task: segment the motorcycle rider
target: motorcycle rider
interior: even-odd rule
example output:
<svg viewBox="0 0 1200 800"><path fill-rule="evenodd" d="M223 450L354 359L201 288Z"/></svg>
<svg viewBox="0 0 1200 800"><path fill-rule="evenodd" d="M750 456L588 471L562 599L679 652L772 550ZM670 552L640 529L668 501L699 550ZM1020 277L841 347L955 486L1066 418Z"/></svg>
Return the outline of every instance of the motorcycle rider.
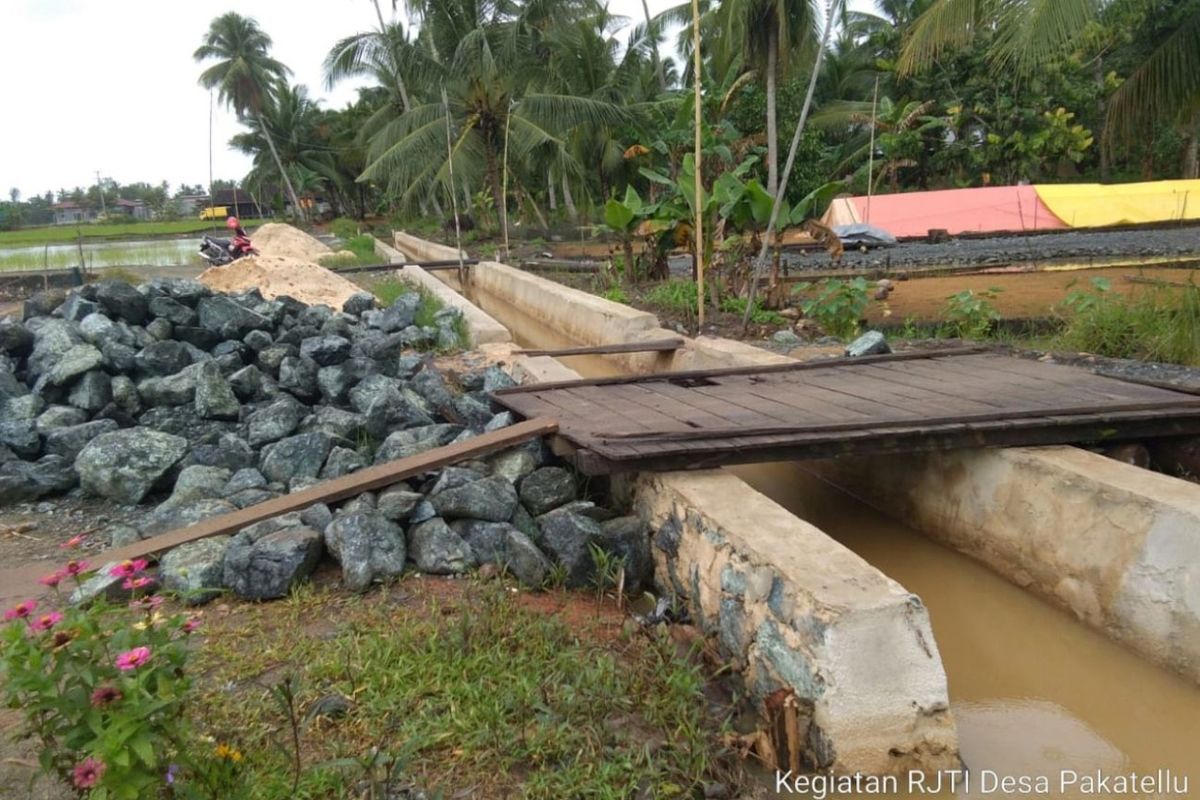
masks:
<svg viewBox="0 0 1200 800"><path fill-rule="evenodd" d="M230 254L234 260L250 253L252 249L252 245L247 233L242 227L238 218L234 216L229 216L226 221L227 228L231 231L232 237L229 246Z"/></svg>

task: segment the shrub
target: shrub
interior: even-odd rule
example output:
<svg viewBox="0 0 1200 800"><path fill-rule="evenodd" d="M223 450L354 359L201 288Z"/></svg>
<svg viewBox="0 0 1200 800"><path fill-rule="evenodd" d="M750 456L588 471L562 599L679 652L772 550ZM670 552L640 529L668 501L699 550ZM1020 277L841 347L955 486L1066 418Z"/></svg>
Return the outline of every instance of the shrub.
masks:
<svg viewBox="0 0 1200 800"><path fill-rule="evenodd" d="M1131 297L1111 293L1111 285L1105 279L1093 279L1091 291L1078 290L1070 293L1057 310L1064 321L1064 328L1056 343L1061 347L1117 358L1134 358L1187 365L1200 365L1200 287L1189 285L1178 292L1162 286Z"/></svg>
<svg viewBox="0 0 1200 800"><path fill-rule="evenodd" d="M805 316L816 321L827 334L844 339L851 339L859 333L863 314L869 302L867 281L861 277L850 280L828 279L816 284L805 282L794 287L793 292L801 294L815 289L815 295L803 301L801 307Z"/></svg>
<svg viewBox="0 0 1200 800"><path fill-rule="evenodd" d="M950 334L965 339L977 339L985 337L991 330L994 324L1001 316L992 303L1001 290L997 288L991 288L978 293L972 290L964 290L948 297L945 316Z"/></svg>
<svg viewBox="0 0 1200 800"><path fill-rule="evenodd" d="M347 241L359 233L359 224L353 220L344 217L340 217L332 221L329 226L331 234L344 241Z"/></svg>
<svg viewBox="0 0 1200 800"><path fill-rule="evenodd" d="M198 622L183 615L166 616L161 610L162 597L144 594L129 603L129 608L114 606L100 600L81 607L61 604L61 610L40 611L32 600L7 610L0 665L5 703L23 714L23 736L38 741L40 767L94 800L132 800L153 795L176 775L187 748L187 729L182 710L191 684L185 669L188 657L187 638ZM41 582L58 590L66 583L80 584L92 575L86 562L73 561ZM141 575L144 560L114 566L112 574L123 576L128 589L153 584Z"/></svg>

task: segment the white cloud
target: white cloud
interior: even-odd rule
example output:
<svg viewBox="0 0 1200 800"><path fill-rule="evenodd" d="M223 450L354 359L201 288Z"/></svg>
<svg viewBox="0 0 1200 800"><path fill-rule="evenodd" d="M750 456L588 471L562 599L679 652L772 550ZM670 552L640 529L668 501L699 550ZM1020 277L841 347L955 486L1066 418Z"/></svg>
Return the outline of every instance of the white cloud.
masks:
<svg viewBox="0 0 1200 800"><path fill-rule="evenodd" d="M16 186L25 196L93 183L96 170L120 182L206 183L208 178L209 95L196 81L202 68L191 58L212 18L230 9L255 18L274 41L273 54L294 70L293 81L304 84L328 107L341 107L356 96L353 83L325 91L320 65L328 49L339 38L378 24L371 0L244 0L230 7L182 0L0 0L0 74L6 76L2 96L6 120L0 127L0 197ZM225 145L239 127L228 109L216 107L212 171L217 178L240 178L248 169L248 159ZM611 0L610 9L635 21L642 19L641 0ZM649 0L651 13L657 13L679 0ZM386 14L392 3L380 0Z"/></svg>

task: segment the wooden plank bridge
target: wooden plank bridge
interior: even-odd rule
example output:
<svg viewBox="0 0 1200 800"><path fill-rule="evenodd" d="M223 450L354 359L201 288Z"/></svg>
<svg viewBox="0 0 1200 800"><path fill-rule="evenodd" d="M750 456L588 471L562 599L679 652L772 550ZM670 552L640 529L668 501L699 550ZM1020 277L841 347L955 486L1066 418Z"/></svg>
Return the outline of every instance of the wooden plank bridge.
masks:
<svg viewBox="0 0 1200 800"><path fill-rule="evenodd" d="M553 418L560 424L554 447L588 475L628 471L706 468L730 464L975 447L1063 444L1200 433L1200 395L1097 375L1083 369L1017 358L974 347L790 364L539 384L503 389L493 395L498 402L522 416Z"/></svg>

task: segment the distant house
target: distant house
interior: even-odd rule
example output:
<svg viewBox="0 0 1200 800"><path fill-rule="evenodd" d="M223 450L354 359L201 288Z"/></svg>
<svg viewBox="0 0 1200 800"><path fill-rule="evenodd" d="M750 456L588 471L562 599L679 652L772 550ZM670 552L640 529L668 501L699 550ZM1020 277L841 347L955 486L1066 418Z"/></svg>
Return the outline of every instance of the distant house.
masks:
<svg viewBox="0 0 1200 800"><path fill-rule="evenodd" d="M54 225L64 225L93 222L97 216L97 212L90 204L73 201L65 201L52 205L54 216Z"/></svg>
<svg viewBox="0 0 1200 800"><path fill-rule="evenodd" d="M261 209L249 193L243 190L219 190L214 193L212 205L216 207L225 207L231 215L246 219L262 217ZM209 195L188 195L173 199L182 218L198 217L209 204Z"/></svg>
<svg viewBox="0 0 1200 800"><path fill-rule="evenodd" d="M123 214L140 221L147 221L153 218L152 210L142 201L138 200L133 201L124 199L118 199L111 204L111 212L116 213Z"/></svg>

